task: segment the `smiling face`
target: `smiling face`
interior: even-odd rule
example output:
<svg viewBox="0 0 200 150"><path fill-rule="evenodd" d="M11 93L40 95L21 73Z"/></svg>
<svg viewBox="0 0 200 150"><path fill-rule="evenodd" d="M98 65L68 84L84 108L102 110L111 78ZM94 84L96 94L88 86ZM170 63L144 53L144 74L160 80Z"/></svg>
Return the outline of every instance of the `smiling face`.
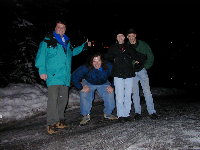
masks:
<svg viewBox="0 0 200 150"><path fill-rule="evenodd" d="M94 56L92 63L92 64L95 69L99 69L101 67L102 63L101 57L99 56L95 57Z"/></svg>
<svg viewBox="0 0 200 150"><path fill-rule="evenodd" d="M125 39L125 36L122 34L117 34L117 37L116 38L119 44L123 44Z"/></svg>
<svg viewBox="0 0 200 150"><path fill-rule="evenodd" d="M136 34L132 33L131 33L127 35L127 37L129 41L131 44L135 44L136 42Z"/></svg>
<svg viewBox="0 0 200 150"><path fill-rule="evenodd" d="M55 28L55 32L60 35L63 36L64 35L66 30L66 26L65 25L61 23L57 23Z"/></svg>

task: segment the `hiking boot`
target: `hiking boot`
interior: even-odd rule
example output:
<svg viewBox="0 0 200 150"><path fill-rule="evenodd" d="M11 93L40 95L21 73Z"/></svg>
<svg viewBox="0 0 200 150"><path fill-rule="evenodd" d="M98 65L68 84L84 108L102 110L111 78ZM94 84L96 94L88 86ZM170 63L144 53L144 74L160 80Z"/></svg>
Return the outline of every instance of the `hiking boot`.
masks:
<svg viewBox="0 0 200 150"><path fill-rule="evenodd" d="M69 126L70 125L66 125L64 120L62 120L57 123L55 125L56 128L61 129L68 128Z"/></svg>
<svg viewBox="0 0 200 150"><path fill-rule="evenodd" d="M84 125L88 123L90 120L90 115L89 114L84 116L83 115L82 121L81 119L80 125Z"/></svg>
<svg viewBox="0 0 200 150"><path fill-rule="evenodd" d="M48 125L47 127L47 131L49 134L53 134L57 133L57 131L55 125L51 126L53 125Z"/></svg>
<svg viewBox="0 0 200 150"><path fill-rule="evenodd" d="M107 119L112 120L116 120L119 119L115 116L111 114L107 115L108 114L104 114L104 118Z"/></svg>
<svg viewBox="0 0 200 150"><path fill-rule="evenodd" d="M136 120L138 120L142 119L142 118L141 114L136 113L133 118Z"/></svg>
<svg viewBox="0 0 200 150"><path fill-rule="evenodd" d="M156 113L152 113L154 114L149 115L150 118L154 120L158 119L159 118L157 114Z"/></svg>

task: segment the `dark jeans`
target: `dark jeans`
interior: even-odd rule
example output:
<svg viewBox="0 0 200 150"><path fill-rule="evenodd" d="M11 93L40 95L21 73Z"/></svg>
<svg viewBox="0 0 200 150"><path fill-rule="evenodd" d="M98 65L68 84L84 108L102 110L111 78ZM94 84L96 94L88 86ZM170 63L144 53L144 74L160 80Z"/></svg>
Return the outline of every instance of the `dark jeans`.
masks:
<svg viewBox="0 0 200 150"><path fill-rule="evenodd" d="M47 125L53 125L61 120L64 120L64 115L65 109L69 99L68 93L69 89L69 87L62 85L53 85L48 87L48 93L47 110Z"/></svg>

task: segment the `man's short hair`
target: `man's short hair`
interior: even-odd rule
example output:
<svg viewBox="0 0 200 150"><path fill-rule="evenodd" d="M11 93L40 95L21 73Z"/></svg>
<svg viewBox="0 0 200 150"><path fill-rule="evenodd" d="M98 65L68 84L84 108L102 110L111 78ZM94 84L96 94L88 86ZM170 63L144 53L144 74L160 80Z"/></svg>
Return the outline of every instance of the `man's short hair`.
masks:
<svg viewBox="0 0 200 150"><path fill-rule="evenodd" d="M56 20L56 24L54 25L57 25L57 23L60 23L65 25L66 27L67 23L65 20L59 19L61 20Z"/></svg>
<svg viewBox="0 0 200 150"><path fill-rule="evenodd" d="M137 34L136 30L132 28L128 29L128 30L126 34L128 34L126 35L133 33L133 34Z"/></svg>

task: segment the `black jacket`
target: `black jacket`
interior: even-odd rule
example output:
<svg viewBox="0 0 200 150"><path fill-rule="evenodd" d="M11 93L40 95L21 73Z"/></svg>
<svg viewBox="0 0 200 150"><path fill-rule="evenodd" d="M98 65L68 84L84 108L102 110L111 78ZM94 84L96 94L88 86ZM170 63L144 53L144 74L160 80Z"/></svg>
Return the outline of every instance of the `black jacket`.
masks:
<svg viewBox="0 0 200 150"><path fill-rule="evenodd" d="M138 55L137 51L134 48L127 44L116 44L112 46L108 49L107 55L106 53L104 58L113 63L112 75L113 77L126 78L130 78L135 76L134 66L132 62L135 60L140 61L138 62L143 63L145 60L146 59L142 56Z"/></svg>

